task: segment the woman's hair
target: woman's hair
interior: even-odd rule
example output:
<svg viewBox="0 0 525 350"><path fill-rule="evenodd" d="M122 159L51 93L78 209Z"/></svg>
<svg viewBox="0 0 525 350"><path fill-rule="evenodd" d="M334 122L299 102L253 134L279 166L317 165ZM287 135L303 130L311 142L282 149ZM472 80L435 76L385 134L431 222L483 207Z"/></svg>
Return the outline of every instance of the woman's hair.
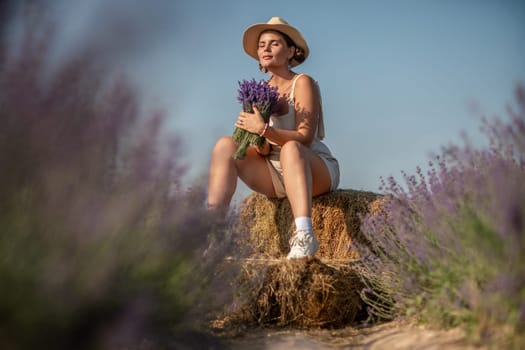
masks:
<svg viewBox="0 0 525 350"><path fill-rule="evenodd" d="M289 64L293 61L299 62L298 63L298 64L302 63L306 59L304 50L296 45L294 41L286 34L280 31L272 29L268 29L260 33L259 36L266 32L275 32L282 36L286 43L288 47L294 47L295 51L294 50L294 54L291 59L290 57ZM268 71L265 69L259 64L259 69L265 73Z"/></svg>

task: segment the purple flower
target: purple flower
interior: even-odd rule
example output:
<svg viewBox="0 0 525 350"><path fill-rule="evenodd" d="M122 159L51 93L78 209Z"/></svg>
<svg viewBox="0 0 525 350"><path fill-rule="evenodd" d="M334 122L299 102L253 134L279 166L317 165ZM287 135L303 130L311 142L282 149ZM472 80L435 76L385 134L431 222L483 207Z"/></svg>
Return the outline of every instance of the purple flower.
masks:
<svg viewBox="0 0 525 350"><path fill-rule="evenodd" d="M243 111L253 113L253 106L256 106L262 115L265 122L268 123L270 115L271 115L277 103L279 96L277 88L269 85L267 81L263 80L258 82L254 79L249 80L244 80L239 82L238 96L237 99L242 105ZM250 145L262 145L265 139L259 135L248 132L246 130L235 128L232 136L233 140L240 144L234 155L234 159L243 159L246 153L247 147Z"/></svg>
<svg viewBox="0 0 525 350"><path fill-rule="evenodd" d="M258 82L254 79L250 80L244 80L238 83L239 85L237 100L242 104L244 112L253 112L252 106L254 105L258 108L266 122L268 122L269 116L277 103L279 95L278 94L277 87L270 86L267 81L263 80Z"/></svg>

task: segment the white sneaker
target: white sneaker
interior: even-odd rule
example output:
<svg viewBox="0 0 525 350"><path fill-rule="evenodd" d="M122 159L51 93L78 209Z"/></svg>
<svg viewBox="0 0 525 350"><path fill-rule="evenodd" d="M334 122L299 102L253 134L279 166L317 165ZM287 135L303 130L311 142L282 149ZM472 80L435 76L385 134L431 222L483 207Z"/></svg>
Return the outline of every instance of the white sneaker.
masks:
<svg viewBox="0 0 525 350"><path fill-rule="evenodd" d="M287 259L297 259L312 256L316 253L319 247L319 244L312 231L306 230L297 230L294 235L290 240L290 251L288 255L287 254Z"/></svg>

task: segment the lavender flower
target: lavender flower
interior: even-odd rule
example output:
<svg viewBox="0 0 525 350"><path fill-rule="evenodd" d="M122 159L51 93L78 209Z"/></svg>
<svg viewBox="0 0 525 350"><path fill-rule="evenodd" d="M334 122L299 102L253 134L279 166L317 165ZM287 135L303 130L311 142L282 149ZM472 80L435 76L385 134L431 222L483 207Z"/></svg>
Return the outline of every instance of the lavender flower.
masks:
<svg viewBox="0 0 525 350"><path fill-rule="evenodd" d="M523 298L525 287L525 181L525 89L519 85L516 90L516 108L507 110L509 119L482 120L482 131L488 137L488 146L477 148L471 145L466 136L462 146L450 145L443 148L441 154L430 161L428 172L418 167L413 175L402 171L403 184L393 177L381 178L381 190L384 194L381 211L369 214L362 220L362 230L366 244L358 241L355 245L362 259L360 272L366 287L360 294L371 309L369 313L381 318L390 318L400 315L416 315L420 320L448 326L464 324L480 338L491 336L486 331L487 327L509 329L510 348L523 348L525 340L521 335L525 326L525 309ZM369 298L369 289L375 293L375 298Z"/></svg>
<svg viewBox="0 0 525 350"><path fill-rule="evenodd" d="M59 23L48 21L46 6L40 4L21 5L16 23L21 23L19 41L14 47L0 38L0 236L0 349L35 349L43 344L52 349L85 349L144 348L143 340L147 340L146 348L177 348L189 328L202 322L212 308L222 309L218 290L225 290L220 279L212 289L217 271L227 271L217 266L226 254L222 247L229 242L229 233L203 205L205 189L196 179L186 191L184 164L180 162L180 137L162 133L162 115L156 113L141 115L140 95L124 77L114 80L114 66L100 59L99 52L90 46L80 51L73 51L49 72L47 59L59 42L54 30ZM205 257L201 253L209 244L207 237L221 237ZM195 342L195 347L210 347ZM13 47L21 51L13 56Z"/></svg>
<svg viewBox="0 0 525 350"><path fill-rule="evenodd" d="M239 83L238 95L237 99L243 105L243 111L253 113L253 106L256 106L261 113L265 122L267 123L278 101L278 95L277 88L269 85L267 81L263 80L258 82L254 79L249 81L245 80ZM237 150L233 156L234 159L243 159L246 153L247 147L250 145L262 145L265 138L258 135L239 128L235 128L232 137L234 141L240 144Z"/></svg>

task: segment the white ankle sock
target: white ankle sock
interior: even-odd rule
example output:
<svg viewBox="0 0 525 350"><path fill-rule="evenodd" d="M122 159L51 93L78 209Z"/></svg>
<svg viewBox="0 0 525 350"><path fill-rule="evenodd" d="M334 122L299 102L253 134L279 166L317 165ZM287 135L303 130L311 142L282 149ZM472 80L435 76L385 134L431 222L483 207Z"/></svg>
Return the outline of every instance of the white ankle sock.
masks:
<svg viewBox="0 0 525 350"><path fill-rule="evenodd" d="M297 231L298 230L307 230L310 232L314 231L313 230L311 217L307 217L306 216L302 217L299 217L295 218L295 223Z"/></svg>

